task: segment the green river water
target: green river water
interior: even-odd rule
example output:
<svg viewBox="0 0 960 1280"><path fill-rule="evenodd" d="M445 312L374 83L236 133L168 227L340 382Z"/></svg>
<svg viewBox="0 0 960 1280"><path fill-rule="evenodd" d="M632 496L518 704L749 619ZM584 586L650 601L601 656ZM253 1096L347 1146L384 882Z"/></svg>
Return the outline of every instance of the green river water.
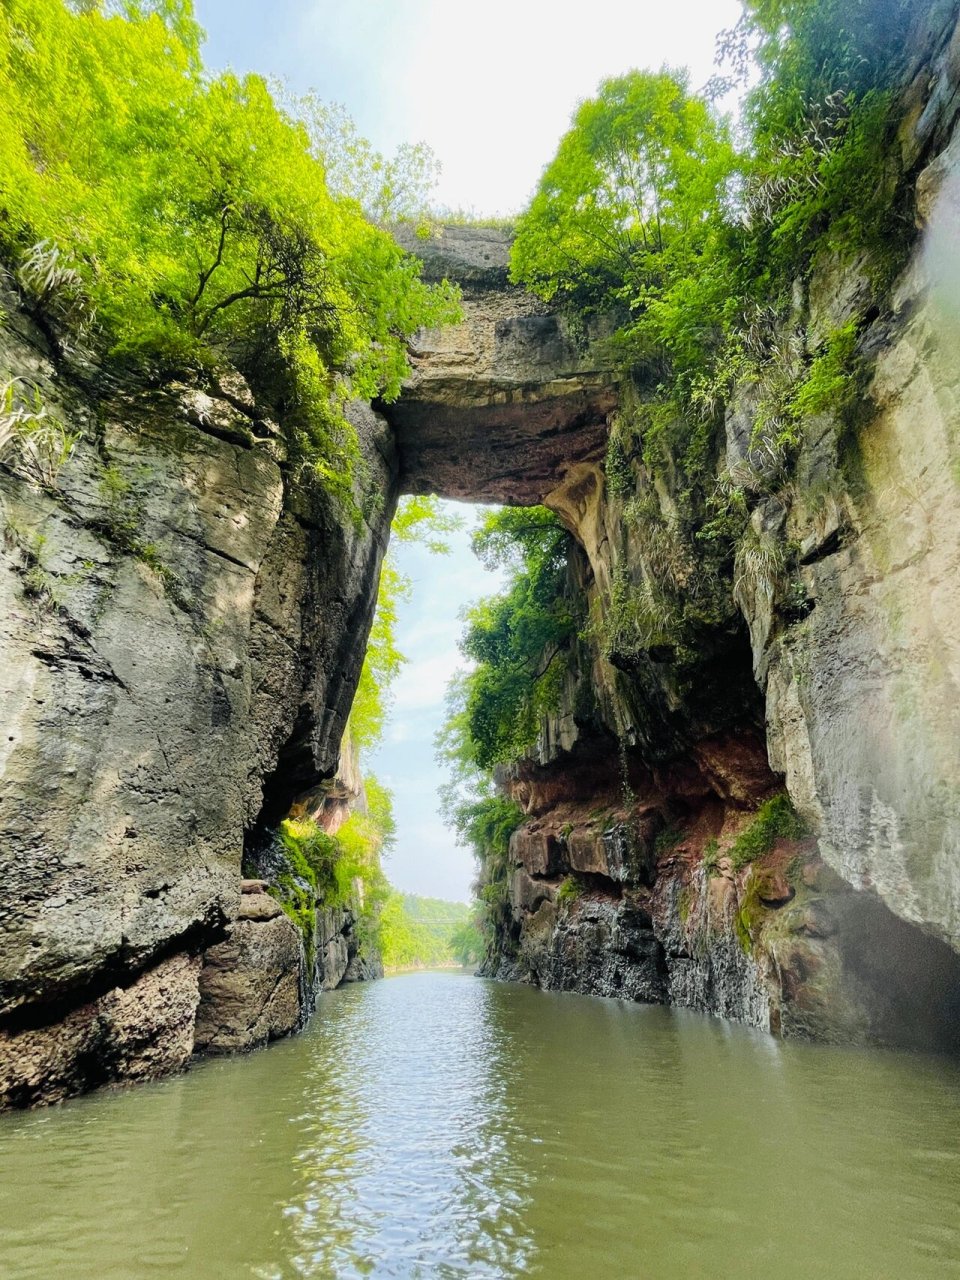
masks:
<svg viewBox="0 0 960 1280"><path fill-rule="evenodd" d="M256 1277L549 1277L558 1280L712 1280L960 1277L960 1064L929 1057L783 1043L735 1025L697 1015L491 983L457 974L425 972L326 994L307 1032L249 1057L203 1063L180 1078L121 1092L102 1093L45 1111L0 1118L0 1275L6 1280Z"/></svg>

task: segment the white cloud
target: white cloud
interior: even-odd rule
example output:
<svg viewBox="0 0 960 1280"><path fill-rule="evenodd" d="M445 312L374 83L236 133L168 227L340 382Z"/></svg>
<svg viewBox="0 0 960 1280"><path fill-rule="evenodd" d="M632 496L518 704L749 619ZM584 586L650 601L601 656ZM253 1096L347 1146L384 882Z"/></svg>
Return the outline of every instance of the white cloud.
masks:
<svg viewBox="0 0 960 1280"><path fill-rule="evenodd" d="M580 99L594 95L600 81L635 67L690 66L694 86L700 86L711 74L716 32L735 23L740 11L737 0L594 0L585 8L581 0L485 0L482 11L451 5L449 0L433 0L426 14L420 4L411 5L412 14L423 22L400 86L403 122L412 138L424 138L436 151L444 168L438 198L454 206L463 205L484 213L515 213L525 204Z"/></svg>
<svg viewBox="0 0 960 1280"><path fill-rule="evenodd" d="M375 145L389 151L402 142L426 141L444 166L438 200L489 214L519 211L549 161L578 101L594 94L600 81L635 67L690 66L693 86L698 87L710 76L716 33L735 24L741 8L735 0L594 0L586 7L581 0L486 0L482 8L444 0L278 0L268 6L260 0L197 0L197 15L209 34L208 57L214 67L227 64L287 78L296 89L314 88L323 99L342 101Z"/></svg>

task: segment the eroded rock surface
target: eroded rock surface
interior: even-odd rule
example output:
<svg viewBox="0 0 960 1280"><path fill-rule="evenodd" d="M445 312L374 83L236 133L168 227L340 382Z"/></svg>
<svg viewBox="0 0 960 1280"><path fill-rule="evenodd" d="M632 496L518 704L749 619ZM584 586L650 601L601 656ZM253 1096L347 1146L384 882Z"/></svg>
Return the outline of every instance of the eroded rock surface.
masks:
<svg viewBox="0 0 960 1280"><path fill-rule="evenodd" d="M754 554L704 570L708 548L684 535L673 459L656 474L635 453L615 495L600 464L581 459L545 497L580 544L572 565L574 589L602 619L614 594L670 578L682 600L696 599L700 620L677 641L623 648L581 642L561 708L543 725L536 760L520 762L505 782L529 817L514 838L510 917L493 968L543 985L660 1000L715 1012L776 1031L833 1040L882 1039L956 1048L960 1037L960 618L960 285L955 248L960 241L960 34L955 13L934 5L912 56L898 148L916 189L922 236L895 290L881 298L863 262L820 261L783 327L803 338L809 360L843 324L857 325L860 390L856 403L808 419L791 483L777 485L753 452L756 388L741 386L716 457L717 476L740 487L753 511L744 543ZM725 855L760 804L784 781L812 836L798 844L778 843L737 866ZM635 514L625 517L625 486Z"/></svg>
<svg viewBox="0 0 960 1280"><path fill-rule="evenodd" d="M633 516L613 493L602 463L612 414L625 406L600 329L584 333L507 281L507 235L461 227L407 242L434 275L462 283L465 324L417 338L412 377L397 405L353 410L366 465L357 524L283 458L282 434L235 376L214 387L110 388L96 370L58 374L42 337L6 299L0 373L27 378L79 442L54 484L39 485L6 453L0 471L3 541L0 563L0 688L5 714L0 753L0 1105L52 1101L104 1082L151 1077L183 1066L194 1052L250 1048L297 1027L317 990L377 973L348 909L323 910L303 929L258 887L241 896L242 857L269 881L270 834L295 798L333 830L357 789L337 768L397 490L552 507L576 539L570 590L601 617L613 594L669 574L702 615L683 642L600 648L584 631L558 712L544 724L536 760L521 761L503 780L527 815L511 846L510 897L494 971L551 987L675 1003L795 1034L954 1046L960 1019L960 596L960 276L960 152L954 133L960 86L960 39L943 4L913 59L899 153L915 181L924 238L885 311L858 265L821 262L797 309L810 354L854 313L865 380L855 421L828 413L807 428L794 482L773 496L748 487L753 424L749 387L729 416L717 466L749 491L755 539L790 546L791 577L773 558L766 579L707 563L705 546L683 541L675 480L629 459ZM812 834L734 866L730 846L784 779Z"/></svg>
<svg viewBox="0 0 960 1280"><path fill-rule="evenodd" d="M201 965L200 957L180 953L144 972L129 985L112 988L88 1003L71 1008L61 1017L38 1026L24 1025L17 1029L0 1029L0 1108L54 1102L104 1084L154 1079L186 1067L194 1050L194 1023L199 1000L198 977Z"/></svg>
<svg viewBox="0 0 960 1280"><path fill-rule="evenodd" d="M402 491L478 501L528 505L538 503L575 461L603 456L609 415L618 402L601 331L575 336L566 321L542 302L506 281L511 237L507 232L483 228L441 227L422 240L407 226L394 232L403 246L424 260L426 278L451 278L462 286L464 317L462 325L419 333L412 349L413 372L398 403L384 409L398 437Z"/></svg>
<svg viewBox="0 0 960 1280"><path fill-rule="evenodd" d="M917 179L921 236L917 251L893 295L890 314L877 319L860 341L867 376L854 430L841 416L826 414L806 433L790 501L766 504L753 515L758 537L775 533L801 548L796 581L789 586L804 606L798 619L747 590L742 601L752 634L755 675L766 696L771 762L786 775L791 794L819 831L822 855L852 886L875 893L897 914L960 948L960 487L960 285L956 247L960 240L960 136L955 125L960 87L960 27L916 77L917 108L904 124L900 143L908 157L924 165ZM852 269L825 262L811 293L811 332L818 336L849 320L869 289L869 282Z"/></svg>
<svg viewBox="0 0 960 1280"><path fill-rule="evenodd" d="M243 895L237 920L229 928L226 940L205 951L199 985L200 1001L196 1019L195 1046L196 1052L223 1053L255 1049L298 1028L302 1019L302 993L306 980L301 933L266 892Z"/></svg>
<svg viewBox="0 0 960 1280"><path fill-rule="evenodd" d="M625 793L615 742L595 737L556 754L547 766L526 761L505 783L530 816L511 838L510 915L486 972L552 989L674 1005L728 1017L768 1031L837 1042L878 1041L953 1050L960 1048L960 957L948 947L900 920L873 895L856 890L824 863L814 838L773 840L766 851L744 863L732 860L729 851L780 782L763 761L761 739L745 735L722 764L726 742L705 743L711 770L697 770L688 760L646 771L632 763ZM607 760L607 785L597 786L601 761Z"/></svg>
<svg viewBox="0 0 960 1280"><path fill-rule="evenodd" d="M161 394L129 389L107 393L57 373L45 353L44 340L9 304L0 364L39 387L45 405L80 439L52 487L40 488L9 454L0 473L2 511L0 689L5 713L0 758L0 851L4 888L0 909L0 1028L62 1043L52 1050L50 1097L69 1091L71 1054L88 1057L86 1022L109 1025L97 1002L178 953L193 959L204 947L233 943L255 923L237 921L244 833L286 809L294 795L333 773L363 654L392 507L395 457L388 428L370 409L355 408L374 514L356 527L307 475L290 484L275 428L233 392L221 396L186 387ZM156 1055L158 1072L184 1055ZM170 1005L171 1029L180 1028L182 1008ZM108 1071L125 1074L122 1057Z"/></svg>

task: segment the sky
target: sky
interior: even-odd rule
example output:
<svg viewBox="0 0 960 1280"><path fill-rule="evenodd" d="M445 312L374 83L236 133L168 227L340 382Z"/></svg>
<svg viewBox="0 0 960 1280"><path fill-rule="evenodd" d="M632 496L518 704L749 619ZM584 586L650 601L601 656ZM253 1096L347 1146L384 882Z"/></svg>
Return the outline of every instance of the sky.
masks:
<svg viewBox="0 0 960 1280"><path fill-rule="evenodd" d="M689 67L692 88L700 88L711 75L716 34L737 22L738 0L475 0L470 5L450 0L195 0L196 16L207 33L205 64L215 70L253 71L286 81L294 93L313 89L323 100L344 105L365 137L388 155L402 142L427 142L442 165L435 203L481 216L511 215L524 207L580 100L594 95L601 80L634 68ZM469 900L473 868L469 852L456 846L437 815L436 788L444 780L433 758L433 738L443 719L443 688L458 663L459 613L467 603L498 588L497 578L484 572L470 551L467 531L453 537L452 555L439 559L416 547L397 547L398 565L414 579L413 600L401 609L398 641L409 661L398 680L393 717L384 744L368 764L394 792L399 840L385 867L389 879L402 890L463 901Z"/></svg>
<svg viewBox="0 0 960 1280"><path fill-rule="evenodd" d="M503 585L502 575L485 570L470 550L470 533L481 509L454 503L443 503L444 510L464 518L464 529L447 537L450 555L438 556L417 545L396 545L391 549L399 568L414 582L410 600L400 605L398 630L399 646L408 659L394 687L394 706L383 744L369 761L369 768L393 791L398 834L397 847L387 857L384 870L392 883L404 890L457 901L468 901L474 872L472 855L445 829L438 814L437 786L445 780L434 759L434 737L444 718L446 685L455 671L466 667L457 647L462 609L477 599L495 592Z"/></svg>
<svg viewBox="0 0 960 1280"><path fill-rule="evenodd" d="M256 72L285 79L296 92L314 88L322 99L344 104L362 132L382 151L392 152L399 143L426 141L442 163L437 203L485 215L504 215L521 211L580 100L593 96L600 81L632 68L689 67L694 89L710 78L716 34L737 22L738 0L487 0L464 3L454 0L195 0L197 17L207 32L206 61L213 68Z"/></svg>

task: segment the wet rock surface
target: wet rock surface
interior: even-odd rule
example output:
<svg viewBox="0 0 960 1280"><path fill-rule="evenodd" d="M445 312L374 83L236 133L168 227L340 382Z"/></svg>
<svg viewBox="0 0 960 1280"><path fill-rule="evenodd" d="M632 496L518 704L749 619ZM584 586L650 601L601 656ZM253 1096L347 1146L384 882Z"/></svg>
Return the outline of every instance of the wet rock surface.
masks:
<svg viewBox="0 0 960 1280"><path fill-rule="evenodd" d="M243 897L238 918L230 927L225 941L205 951L199 983L200 1001L196 1019L195 1051L199 1053L229 1053L257 1048L296 1029L302 1021L301 991L305 981L303 949L300 933L269 894L262 893Z"/></svg>
<svg viewBox="0 0 960 1280"><path fill-rule="evenodd" d="M200 997L198 983L201 962L198 956L179 954L144 972L127 986L116 987L44 1025L0 1030L0 1108L56 1102L101 1085L152 1079L181 1070L189 1063L194 1047L194 1022Z"/></svg>

